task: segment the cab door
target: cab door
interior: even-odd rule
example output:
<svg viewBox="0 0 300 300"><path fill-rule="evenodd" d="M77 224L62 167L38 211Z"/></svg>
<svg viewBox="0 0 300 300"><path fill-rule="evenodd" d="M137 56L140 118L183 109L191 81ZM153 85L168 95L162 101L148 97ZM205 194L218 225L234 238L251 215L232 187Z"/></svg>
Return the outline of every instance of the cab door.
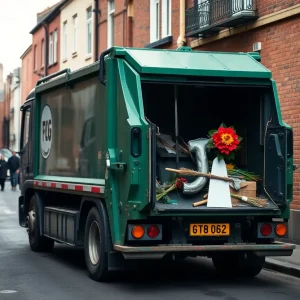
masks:
<svg viewBox="0 0 300 300"><path fill-rule="evenodd" d="M33 179L33 169L32 152L33 148L32 137L33 136L32 131L32 127L31 123L32 119L31 114L32 116L32 101L28 102L22 108L22 116L21 131L20 152L20 156L21 160L20 165L21 165L20 178L20 186L22 186L26 180Z"/></svg>

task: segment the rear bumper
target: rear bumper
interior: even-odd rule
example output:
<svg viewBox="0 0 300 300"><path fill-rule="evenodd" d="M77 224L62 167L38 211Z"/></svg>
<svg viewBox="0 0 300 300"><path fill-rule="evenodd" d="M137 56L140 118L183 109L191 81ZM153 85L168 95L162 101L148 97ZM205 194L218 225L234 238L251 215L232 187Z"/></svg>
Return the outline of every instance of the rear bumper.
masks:
<svg viewBox="0 0 300 300"><path fill-rule="evenodd" d="M211 255L215 252L243 251L252 252L258 256L291 256L295 248L294 244L283 243L279 242L275 242L271 244L248 244L214 245L174 245L148 246L133 247L129 246L114 245L115 250L123 253L124 257L127 259L146 259L150 258L155 259L159 259L163 257L168 253L189 253L206 256Z"/></svg>

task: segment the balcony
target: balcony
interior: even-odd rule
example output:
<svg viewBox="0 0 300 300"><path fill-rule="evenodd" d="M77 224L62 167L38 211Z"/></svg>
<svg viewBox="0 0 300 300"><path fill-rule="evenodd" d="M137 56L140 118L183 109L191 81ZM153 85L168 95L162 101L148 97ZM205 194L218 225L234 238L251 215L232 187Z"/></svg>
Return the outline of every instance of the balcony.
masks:
<svg viewBox="0 0 300 300"><path fill-rule="evenodd" d="M256 0L205 0L207 1L200 0L196 1L197 5L190 8L186 9L186 37L203 37L211 35L218 32L223 29L237 26L245 24L258 18L255 4Z"/></svg>

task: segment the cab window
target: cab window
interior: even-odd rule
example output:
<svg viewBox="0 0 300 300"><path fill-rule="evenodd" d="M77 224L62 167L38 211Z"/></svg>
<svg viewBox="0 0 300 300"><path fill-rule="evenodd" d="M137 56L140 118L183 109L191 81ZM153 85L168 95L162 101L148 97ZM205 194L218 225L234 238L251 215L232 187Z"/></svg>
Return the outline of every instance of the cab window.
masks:
<svg viewBox="0 0 300 300"><path fill-rule="evenodd" d="M27 145L29 137L30 123L30 105L23 110L23 115L22 138L21 147L22 149Z"/></svg>

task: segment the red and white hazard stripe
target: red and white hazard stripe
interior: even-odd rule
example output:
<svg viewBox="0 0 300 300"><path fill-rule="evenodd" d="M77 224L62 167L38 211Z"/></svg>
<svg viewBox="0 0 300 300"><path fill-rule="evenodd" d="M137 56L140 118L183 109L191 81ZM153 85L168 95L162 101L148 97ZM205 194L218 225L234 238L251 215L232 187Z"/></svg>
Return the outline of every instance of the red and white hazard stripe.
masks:
<svg viewBox="0 0 300 300"><path fill-rule="evenodd" d="M44 187L56 189L70 190L88 192L94 193L98 193L100 194L104 193L105 187L103 186L84 185L80 184L75 184L59 182L47 181L34 180L34 186Z"/></svg>

